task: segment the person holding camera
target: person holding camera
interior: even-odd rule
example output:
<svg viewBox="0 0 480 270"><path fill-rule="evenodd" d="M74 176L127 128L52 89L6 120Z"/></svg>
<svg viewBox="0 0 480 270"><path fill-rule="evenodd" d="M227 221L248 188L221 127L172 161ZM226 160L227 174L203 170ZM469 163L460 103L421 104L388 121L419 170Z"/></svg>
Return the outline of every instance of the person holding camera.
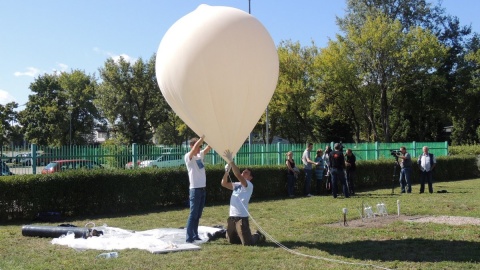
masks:
<svg viewBox="0 0 480 270"><path fill-rule="evenodd" d="M432 184L433 178L432 172L436 165L436 160L434 155L430 153L429 152L429 148L426 146L423 147L423 152L419 157L417 161L417 163L421 172L421 178L420 176L421 182L420 193L424 193L425 183L425 179L428 183L429 193L433 193L433 188Z"/></svg>
<svg viewBox="0 0 480 270"><path fill-rule="evenodd" d="M400 151L397 155L399 159L399 164L401 169L400 172L400 176L399 181L400 183L401 193L411 193L411 177L413 168L412 167L412 163L411 156L407 151L405 146L401 146L403 147L400 147Z"/></svg>

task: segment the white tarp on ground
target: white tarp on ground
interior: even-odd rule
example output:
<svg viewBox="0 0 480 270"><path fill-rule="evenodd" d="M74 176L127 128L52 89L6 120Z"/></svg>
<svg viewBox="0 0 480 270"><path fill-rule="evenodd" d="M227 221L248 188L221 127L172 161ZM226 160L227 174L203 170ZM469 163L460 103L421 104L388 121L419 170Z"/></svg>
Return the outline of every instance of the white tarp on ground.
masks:
<svg viewBox="0 0 480 270"><path fill-rule="evenodd" d="M199 226L199 234L202 241L196 241L191 244L186 242L186 233L185 229L166 228L161 228L144 231L134 231L105 226L94 227L90 229L104 232L103 235L86 238L75 238L73 233L69 233L58 238L54 238L51 242L53 244L64 245L79 250L87 250L87 249L102 250L144 249L152 253L162 253L187 250L197 250L201 248L197 245L207 242L208 239L207 232L212 234L222 229L213 227Z"/></svg>

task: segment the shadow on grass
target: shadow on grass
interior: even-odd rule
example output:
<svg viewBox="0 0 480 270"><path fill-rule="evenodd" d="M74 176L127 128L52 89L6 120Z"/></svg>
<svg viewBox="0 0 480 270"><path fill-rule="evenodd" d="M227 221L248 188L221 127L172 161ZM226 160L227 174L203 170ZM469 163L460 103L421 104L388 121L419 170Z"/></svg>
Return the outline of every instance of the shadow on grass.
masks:
<svg viewBox="0 0 480 270"><path fill-rule="evenodd" d="M466 262L478 262L478 255L477 251L480 250L480 243L457 240L450 241L444 240L437 240L421 239L416 239L374 241L368 240L343 243L321 243L289 242L282 242L282 244L291 249L296 249L300 247L304 247L312 249L318 249L334 255L361 260L401 261L420 262L436 262L443 261ZM274 244L266 242L265 245L274 246Z"/></svg>

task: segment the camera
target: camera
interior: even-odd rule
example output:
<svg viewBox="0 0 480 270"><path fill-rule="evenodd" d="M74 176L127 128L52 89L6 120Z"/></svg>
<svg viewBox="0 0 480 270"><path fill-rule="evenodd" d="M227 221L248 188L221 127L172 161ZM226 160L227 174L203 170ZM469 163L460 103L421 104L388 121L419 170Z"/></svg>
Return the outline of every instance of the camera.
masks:
<svg viewBox="0 0 480 270"><path fill-rule="evenodd" d="M402 153L398 150L391 150L391 155L395 157L398 157L402 155Z"/></svg>

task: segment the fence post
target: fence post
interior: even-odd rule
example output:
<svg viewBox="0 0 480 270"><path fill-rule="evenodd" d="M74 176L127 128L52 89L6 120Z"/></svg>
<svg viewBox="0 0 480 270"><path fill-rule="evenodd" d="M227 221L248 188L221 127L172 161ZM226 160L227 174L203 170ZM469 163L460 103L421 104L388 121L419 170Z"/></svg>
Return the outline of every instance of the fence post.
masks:
<svg viewBox="0 0 480 270"><path fill-rule="evenodd" d="M413 157L417 157L416 151L417 153L416 149L417 149L416 141L414 141L412 142L413 150L413 154L412 152L413 156Z"/></svg>
<svg viewBox="0 0 480 270"><path fill-rule="evenodd" d="M265 157L265 152L264 145L261 145L261 165L265 165L264 159Z"/></svg>
<svg viewBox="0 0 480 270"><path fill-rule="evenodd" d="M137 143L132 143L132 164L133 168L137 168L138 166L137 162L138 158L138 147Z"/></svg>
<svg viewBox="0 0 480 270"><path fill-rule="evenodd" d="M214 149L212 147L211 155L212 153L212 164L216 164L216 153Z"/></svg>
<svg viewBox="0 0 480 270"><path fill-rule="evenodd" d="M375 155L375 160L378 160L379 159L379 155L378 150L379 152L378 147L378 141L376 141L374 145L375 145L375 153L374 151Z"/></svg>
<svg viewBox="0 0 480 270"><path fill-rule="evenodd" d="M445 141L445 145L444 149L445 147L445 153L444 151L445 156L448 156L448 141Z"/></svg>
<svg viewBox="0 0 480 270"><path fill-rule="evenodd" d="M281 155L282 157L280 146L280 142L277 142L277 153L278 151L277 165L280 165L281 163Z"/></svg>
<svg viewBox="0 0 480 270"><path fill-rule="evenodd" d="M31 143L31 162L32 170L32 174L36 174L36 166L37 150L37 146L34 142L32 145Z"/></svg>
<svg viewBox="0 0 480 270"><path fill-rule="evenodd" d="M249 160L248 162L250 167L253 163L252 147L251 139L252 137L252 133L250 133L249 138L249 143L248 152L249 150L248 156L248 160Z"/></svg>

